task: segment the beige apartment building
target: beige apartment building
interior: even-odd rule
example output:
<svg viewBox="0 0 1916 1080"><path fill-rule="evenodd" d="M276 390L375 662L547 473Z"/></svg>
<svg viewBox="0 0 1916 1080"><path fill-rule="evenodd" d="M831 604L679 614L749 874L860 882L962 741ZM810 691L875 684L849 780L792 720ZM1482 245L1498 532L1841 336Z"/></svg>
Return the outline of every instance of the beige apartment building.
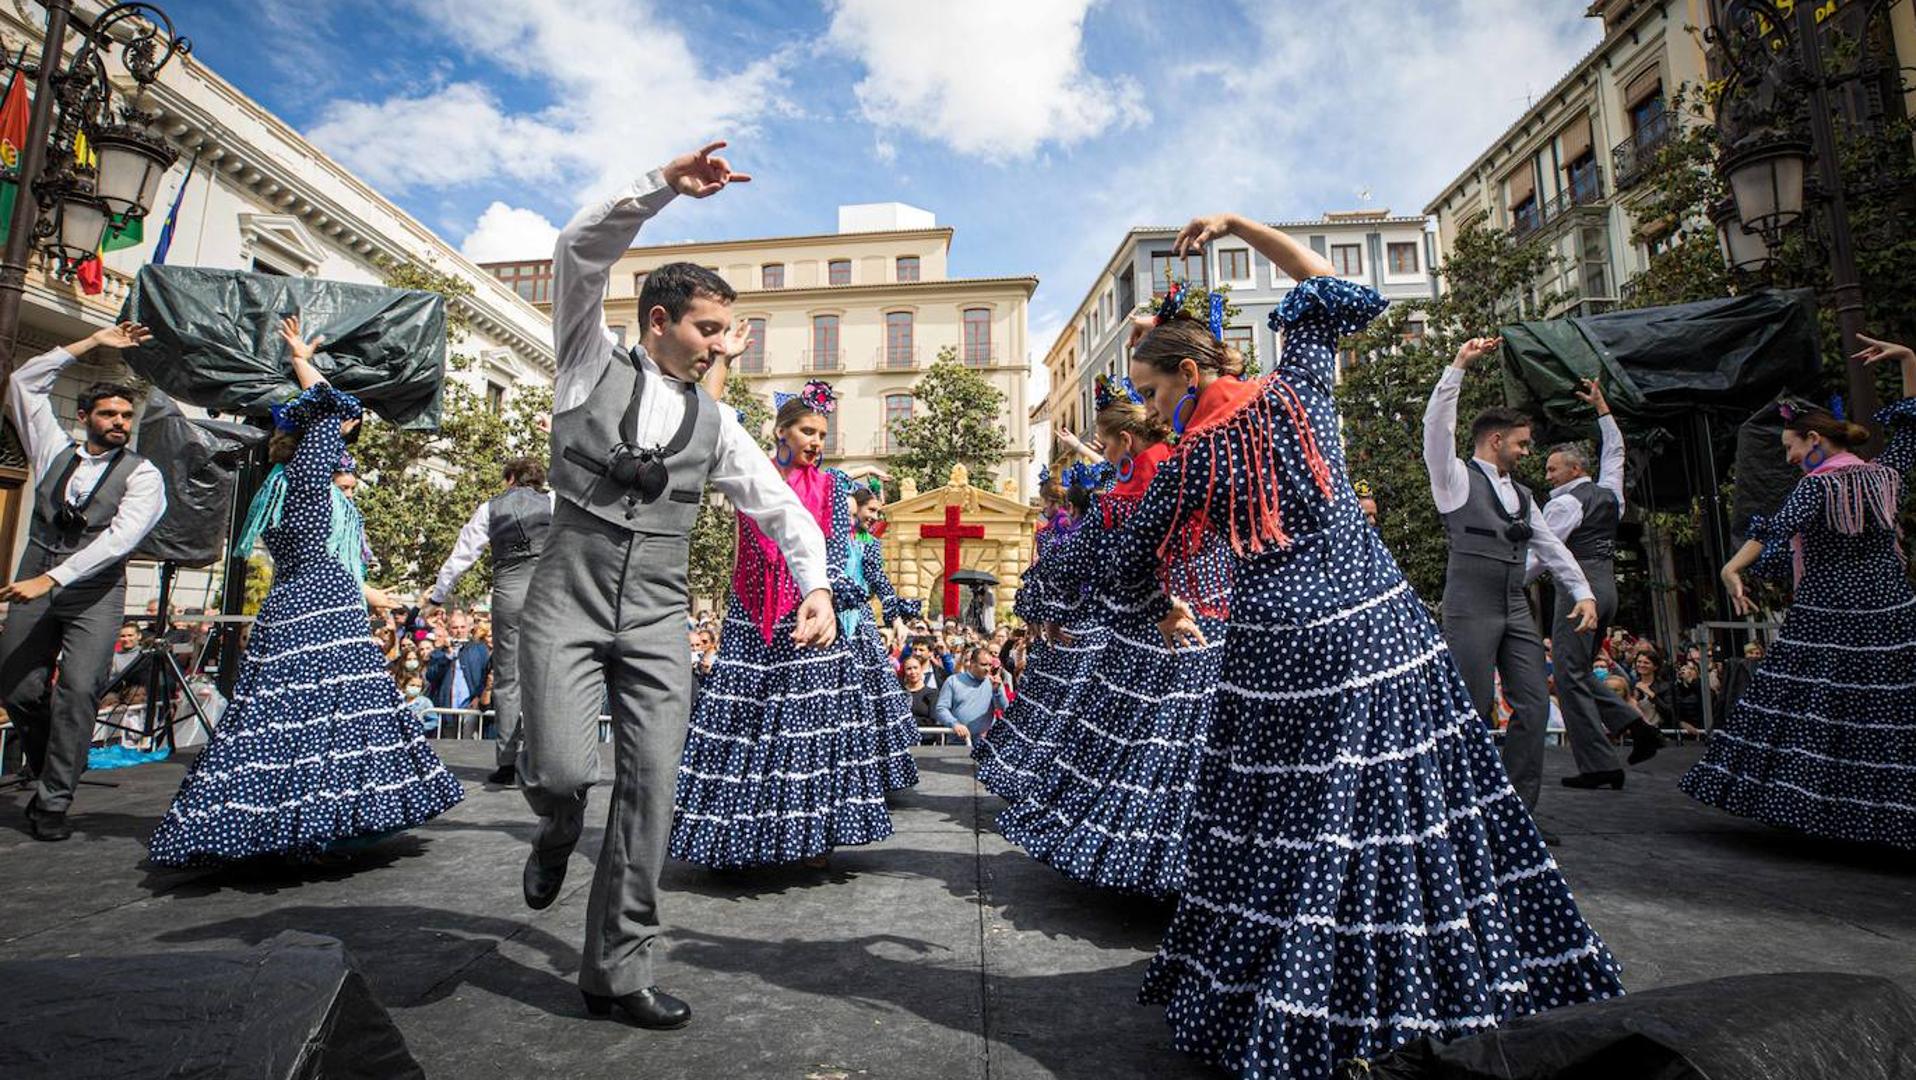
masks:
<svg viewBox="0 0 1916 1080"><path fill-rule="evenodd" d="M605 315L614 332L625 336L638 324L637 297L647 273L666 262L693 261L717 271L739 293L734 315L751 322L754 344L734 371L767 398L775 391L797 391L810 378L829 382L841 399L831 425L829 457L853 476L890 476L885 463L895 450L890 424L914 414L913 386L944 348L953 348L959 361L976 369L1004 394L1007 455L995 479L1021 478L1028 458L1028 308L1036 277L951 277L947 271L953 228L937 226L931 214L899 203L839 207L839 230L829 234L633 247L613 266ZM551 309L551 262L490 263L485 268L543 310Z"/></svg>
<svg viewBox="0 0 1916 1080"><path fill-rule="evenodd" d="M1595 0L1586 15L1603 20L1604 37L1425 208L1436 219L1439 262L1449 251L1460 228L1479 214L1521 239L1543 236L1560 258L1550 280L1536 282L1539 294L1560 290L1566 297L1545 316L1595 314L1613 306L1655 252L1677 240L1685 229L1711 227L1706 221L1675 223L1643 244L1632 240L1638 185L1660 149L1692 116L1678 116L1672 104L1680 86L1702 87L1707 77L1705 46L1698 25L1708 22L1707 5L1694 0Z"/></svg>

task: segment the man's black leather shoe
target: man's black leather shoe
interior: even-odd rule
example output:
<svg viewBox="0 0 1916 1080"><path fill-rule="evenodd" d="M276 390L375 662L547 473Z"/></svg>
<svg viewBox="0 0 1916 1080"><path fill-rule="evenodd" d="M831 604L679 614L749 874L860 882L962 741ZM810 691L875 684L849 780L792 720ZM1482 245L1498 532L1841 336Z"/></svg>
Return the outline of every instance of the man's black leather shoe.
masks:
<svg viewBox="0 0 1916 1080"><path fill-rule="evenodd" d="M509 786L516 784L517 778L516 765L509 763L497 768L485 778L485 782L492 785Z"/></svg>
<svg viewBox="0 0 1916 1080"><path fill-rule="evenodd" d="M1619 769L1584 773L1563 777L1560 783L1566 787L1580 789L1595 789L1607 786L1619 791L1623 788L1625 781L1625 773Z"/></svg>
<svg viewBox="0 0 1916 1080"><path fill-rule="evenodd" d="M542 910L550 906L557 897L565 877L568 859L563 857L550 866L541 862L540 853L535 849L528 857L522 876L522 888L526 905L535 910Z"/></svg>
<svg viewBox="0 0 1916 1080"><path fill-rule="evenodd" d="M1653 758L1665 744L1665 739L1657 729L1644 721L1637 721L1628 728L1632 734L1632 751L1628 758L1628 764L1636 765Z"/></svg>
<svg viewBox="0 0 1916 1080"><path fill-rule="evenodd" d="M685 1026L691 1019L691 1007L682 1000L661 991L655 986L616 997L600 995L582 991L588 1011L592 1016L609 1016L615 1009L637 1026L657 1030L670 1030Z"/></svg>
<svg viewBox="0 0 1916 1080"><path fill-rule="evenodd" d="M52 812L42 811L30 803L27 810L28 823L33 836L38 840L48 842L57 842L67 840L72 836L73 830L64 812Z"/></svg>

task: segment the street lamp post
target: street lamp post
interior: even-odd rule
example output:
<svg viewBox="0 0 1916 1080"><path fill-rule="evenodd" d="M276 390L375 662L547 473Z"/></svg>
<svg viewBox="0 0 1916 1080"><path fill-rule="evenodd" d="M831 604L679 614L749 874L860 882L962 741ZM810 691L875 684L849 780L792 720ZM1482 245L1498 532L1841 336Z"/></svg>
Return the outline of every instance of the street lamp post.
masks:
<svg viewBox="0 0 1916 1080"><path fill-rule="evenodd" d="M81 261L95 253L109 225L142 218L151 209L160 177L178 156L164 140L146 133L152 117L124 104L113 117L114 91L105 60L117 43L123 69L140 86L150 85L174 56L191 53L191 41L175 34L171 20L161 8L145 2L117 3L89 22L73 14L71 0L41 0L48 14L39 62L32 71L35 86L28 132L14 171L17 191L4 252L0 252L0 398L12 369L29 262L35 247L58 261L61 274L71 274ZM75 161L76 140L84 135L94 163ZM65 55L69 33L81 38L70 59Z"/></svg>
<svg viewBox="0 0 1916 1080"><path fill-rule="evenodd" d="M1833 116L1832 84L1868 76L1869 26L1888 7L1888 0L1863 0L1840 11L1858 28L1860 60L1854 70L1832 77L1825 67L1818 25L1821 5L1798 0L1780 5L1769 0L1725 0L1705 35L1727 67L1715 102L1725 150L1718 163L1733 200L1713 214L1728 263L1737 271L1761 270L1773 260L1789 229L1810 220L1806 204L1807 179L1813 157L1828 238L1830 287L1845 362L1850 415L1867 420L1877 409L1874 373L1854 358L1866 314ZM1806 118L1807 141L1798 133Z"/></svg>

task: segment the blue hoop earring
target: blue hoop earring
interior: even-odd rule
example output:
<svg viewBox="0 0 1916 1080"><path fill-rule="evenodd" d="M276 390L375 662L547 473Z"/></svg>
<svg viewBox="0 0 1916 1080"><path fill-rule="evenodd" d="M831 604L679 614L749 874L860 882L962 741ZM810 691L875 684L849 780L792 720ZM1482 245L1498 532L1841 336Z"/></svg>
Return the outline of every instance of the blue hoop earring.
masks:
<svg viewBox="0 0 1916 1080"><path fill-rule="evenodd" d="M1116 478L1119 483L1127 482L1132 478L1135 468L1135 461L1133 455L1127 453L1116 463Z"/></svg>
<svg viewBox="0 0 1916 1080"><path fill-rule="evenodd" d="M1195 412L1198 394L1198 388L1194 385L1188 387L1185 393L1174 408L1172 423L1173 434L1179 436L1183 434L1192 416ZM1186 411L1187 403L1190 407L1189 415Z"/></svg>
<svg viewBox="0 0 1916 1080"><path fill-rule="evenodd" d="M774 455L774 461L776 465L782 468L791 466L795 456L789 445L781 437L777 442L777 448Z"/></svg>
<svg viewBox="0 0 1916 1080"><path fill-rule="evenodd" d="M1817 447L1805 455L1804 462L1807 470L1816 468L1826 462L1829 455L1823 448Z"/></svg>

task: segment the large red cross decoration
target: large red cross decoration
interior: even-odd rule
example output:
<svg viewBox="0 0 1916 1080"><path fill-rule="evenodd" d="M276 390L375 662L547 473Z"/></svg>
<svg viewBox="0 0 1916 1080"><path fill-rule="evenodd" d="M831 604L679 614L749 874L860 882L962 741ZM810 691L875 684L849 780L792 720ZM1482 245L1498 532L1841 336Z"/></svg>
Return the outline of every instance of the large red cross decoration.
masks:
<svg viewBox="0 0 1916 1080"><path fill-rule="evenodd" d="M958 586L951 581L951 575L960 568L961 541L965 539L982 539L985 535L984 526L960 524L960 507L948 505L945 509L945 522L941 525L920 525L922 539L944 539L943 610L947 618L955 617L959 609Z"/></svg>

